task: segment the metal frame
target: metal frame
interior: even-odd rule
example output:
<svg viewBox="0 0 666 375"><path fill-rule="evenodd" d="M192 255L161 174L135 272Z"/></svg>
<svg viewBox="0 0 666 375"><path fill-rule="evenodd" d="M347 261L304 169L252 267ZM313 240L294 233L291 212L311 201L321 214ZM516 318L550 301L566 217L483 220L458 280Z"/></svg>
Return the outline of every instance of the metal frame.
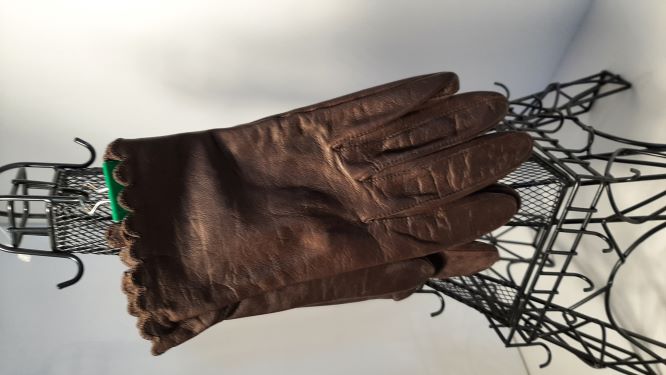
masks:
<svg viewBox="0 0 666 375"><path fill-rule="evenodd" d="M666 227L666 145L631 140L600 131L584 123L580 118L598 99L629 89L631 84L614 73L603 72L567 83L551 83L543 91L511 101L509 114L496 130L528 132L535 140L533 163L541 165L549 174L536 178L520 169L503 180L521 194L524 207L542 204L545 195L540 193L557 191L558 198L543 204L544 211L533 220L519 213L509 225L486 236L485 240L496 245L501 250L501 261L482 274L445 280L429 280L428 286L476 309L483 313L507 347L540 346L546 350L547 358L542 367L550 362L551 352L546 343L561 346L594 368L610 368L626 374L656 374L654 365L665 364L666 344L621 327L611 310L611 290L617 274L629 256L649 238ZM583 238L595 238L604 242L602 253L615 260L606 283L598 286L588 276L570 269L573 258L586 256L577 251ZM613 191L620 184L636 184L645 181L663 181L665 188L629 207L620 208ZM619 245L611 224L640 225L645 231L625 247ZM580 295L575 296L576 303L560 304L562 284L575 279L581 280L586 284ZM582 147L567 147L561 135L573 129L584 135L585 142ZM588 302L603 297L604 312L600 317L583 313ZM612 211L606 214L601 206L602 199L610 205ZM600 142L611 151L595 151ZM618 173L617 167L629 167L629 173ZM637 213L652 206L658 206L648 213ZM521 230L521 240L515 240L515 232Z"/></svg>
<svg viewBox="0 0 666 375"><path fill-rule="evenodd" d="M666 182L666 145L630 140L600 131L584 123L581 118L599 99L629 89L631 85L617 74L604 72L567 83L552 83L540 92L510 101L509 113L496 131L521 131L529 133L535 139L534 156L502 181L516 189L521 194L522 208L507 226L484 237L486 241L497 246L501 253L500 261L486 272L472 276L428 281L420 292L436 294L442 302L442 308L430 315L435 316L443 311L444 301L440 292L482 312L505 345L510 347L541 346L549 355L542 367L550 363L550 343L566 349L592 367L608 367L627 374L656 374L653 365L666 363L665 356L657 351L666 349L666 344L620 327L611 310L611 291L616 275L629 256L649 238L666 227L666 188L629 207L621 208L615 198L614 188L621 184L635 184L646 181ZM0 196L0 201L7 201L7 210L0 213L8 219L12 246L0 245L0 250L20 254L67 258L77 263L78 271L75 277L57 285L61 288L74 284L82 277L83 265L75 253L117 254L117 249L109 249L89 239L100 239L111 221L108 208L97 206L102 196L95 186L87 187L86 179L100 181L101 169L88 168L96 155L91 145L77 138L76 142L88 149L92 156L83 164L15 163L0 167L0 173L13 169L18 170L9 195ZM570 269L572 259L585 255L577 253L582 239L589 237L600 239L606 245L600 252L616 260L605 284L598 287L588 276ZM637 225L647 230L627 246L619 246L610 224ZM561 285L572 280L584 281L585 286L574 304L559 304ZM51 236L51 251L20 248L24 235ZM55 172L53 182L29 181L26 170L31 167L50 168ZM585 144L579 147L565 147L561 135L572 128L584 134ZM585 304L603 297L604 316L592 316L583 312ZM46 213L30 213L32 201L46 202ZM596 152L600 139L613 144L609 151ZM46 227L28 227L29 219L46 220ZM610 204L611 212L605 215L599 206L603 198ZM49 190L49 195L30 195L30 189ZM629 166L629 173L617 173L616 166ZM23 212L15 212L15 202L23 202ZM648 213L638 213L651 205L659 207Z"/></svg>
<svg viewBox="0 0 666 375"><path fill-rule="evenodd" d="M7 231L11 239L11 245L9 246L0 243L0 250L8 253L69 259L76 263L77 269L76 274L72 278L56 285L60 289L73 285L81 279L84 271L83 263L78 256L71 252L66 252L54 247L50 250L41 250L29 249L20 247L25 235L48 236L53 244L54 232L54 225L52 213L53 208L58 205L72 205L84 207L88 201L88 193L84 191L65 186L58 186L57 182L58 176L65 171L72 170L84 170L92 164L96 156L95 150L90 144L79 138L75 138L75 142L88 150L89 154L88 160L81 164L61 163L25 162L13 163L0 167L0 174L12 170L17 170L16 176L12 181L12 187L9 195L0 195L0 201L7 202L6 210L0 210L0 216L7 217L9 225ZM54 170L54 182L49 182L32 180L28 179L27 172L28 168L45 168ZM45 213L30 212L30 202L45 202ZM30 219L42 220L47 223L43 226L28 226ZM30 190L49 190L49 195L31 195ZM22 202L23 207L20 213L15 210L17 202Z"/></svg>

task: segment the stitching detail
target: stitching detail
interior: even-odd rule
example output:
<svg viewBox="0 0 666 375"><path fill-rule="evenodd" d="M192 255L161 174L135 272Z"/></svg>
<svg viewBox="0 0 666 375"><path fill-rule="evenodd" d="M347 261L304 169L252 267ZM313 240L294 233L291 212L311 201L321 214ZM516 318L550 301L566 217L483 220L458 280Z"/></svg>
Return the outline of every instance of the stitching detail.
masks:
<svg viewBox="0 0 666 375"><path fill-rule="evenodd" d="M137 318L136 325L140 336L152 343L151 354L159 355L185 341L178 336L178 332L192 331L191 325L196 316L187 318L183 321L172 321L162 313L160 309L148 308L146 298L148 291L146 285L152 286L146 277L147 269L144 260L159 254L141 252L141 233L135 229L136 220L142 213L135 210L130 203L137 200L131 199L136 181L137 171L131 167L136 156L122 150L119 143L120 139L111 143L107 148L106 158L120 161L113 175L124 188L123 192L118 198L119 204L129 212L120 224L114 224L119 232L123 243L119 255L120 259L128 268L123 275L122 290L127 298L127 310L129 314ZM240 301L227 306L220 312L225 314L224 319L237 308Z"/></svg>
<svg viewBox="0 0 666 375"><path fill-rule="evenodd" d="M426 118L426 119L399 130L383 138L364 142L361 141L357 142L348 142L352 140L356 140L361 137L380 130L383 129L380 127L376 128L349 138L348 138L346 142L337 147L341 150L352 148L358 148L368 144L379 143L392 138L419 127L430 120L432 118ZM472 104L467 104L447 109L447 111L443 112L440 117L447 115L452 115L465 110L472 108ZM490 100L484 100L479 104L487 104L491 102Z"/></svg>
<svg viewBox="0 0 666 375"><path fill-rule="evenodd" d="M455 137L451 137L450 139L445 139L432 143L424 147L413 150L405 153L400 157L388 161L384 163L380 163L378 167L373 169L373 173L377 173L382 169L387 168L400 163L404 161L412 156L416 154L422 154L430 151L434 148L438 148L450 146L453 144L459 143L460 139L464 139L470 134L461 134ZM491 122L488 123L492 125L496 124L504 118L505 114L501 114ZM488 128L482 128L483 131L487 131L491 126L486 127Z"/></svg>
<svg viewBox="0 0 666 375"><path fill-rule="evenodd" d="M414 217L432 216L434 214L431 212L429 213L420 213L407 216L391 217L387 217L389 216L378 218L373 220L379 221L386 220L407 220ZM487 196L480 196L473 201L467 202L459 206L462 208L465 208L471 206L476 203L480 200L481 201L491 199ZM491 192L487 194L492 194L501 195L502 193ZM435 200L443 198L435 198L427 201L432 201ZM406 208L411 208L410 206ZM425 201L420 203L427 202Z"/></svg>
<svg viewBox="0 0 666 375"><path fill-rule="evenodd" d="M416 80L410 80L401 84L396 85L392 85L378 91L374 91L364 95L356 97L351 97L338 103L333 104L325 106L317 106L317 104L310 105L305 107L309 109L305 109L301 110L297 109L280 114L275 116L281 117L285 117L296 114L306 113L313 112L320 109L324 109L333 108L359 99L363 99L368 97L394 89L402 87L414 82L418 82L430 78L435 75L441 74L441 72L436 73L432 73L424 76ZM444 73L450 73L449 71ZM447 85L448 88L451 85ZM353 95L353 93L347 95Z"/></svg>
<svg viewBox="0 0 666 375"><path fill-rule="evenodd" d="M436 198L432 198L424 201L409 205L400 209L396 209L381 217L377 218L370 219L369 221L396 220L406 220L412 217L429 216L434 214L432 213L427 213L415 214L407 216L397 217L392 218L391 216L401 211L407 210L409 209L425 203L439 201L454 195L463 195L461 194L457 194L463 192L468 193L464 190L442 197ZM474 201L469 202L461 206L466 207L470 206L475 203L480 199L484 198L489 200L489 197L481 197ZM494 194L502 196L502 193L497 193L493 192L487 194ZM489 179L490 180L484 181L484 184L493 180Z"/></svg>
<svg viewBox="0 0 666 375"><path fill-rule="evenodd" d="M460 190L444 196L442 197L431 198L402 207L391 211L377 218L372 218L367 221L369 222L377 220L395 219L396 218L389 218L396 213L410 209L420 205L425 205L426 203L440 201L454 197L458 197L462 195L466 195L471 192L476 191L479 185L484 186L496 180L495 176L491 176L483 180L467 189ZM505 173L510 173L521 165L523 160L532 153L532 149L530 146L527 152L517 159L522 161L511 168ZM431 213L427 214L408 215L412 216L431 215ZM503 193L494 193L498 195Z"/></svg>
<svg viewBox="0 0 666 375"><path fill-rule="evenodd" d="M130 156L118 150L120 140L116 140L108 146L107 158L120 161L114 172L114 177L124 188L123 192L118 196L118 202L128 213L118 226L125 246L119 252L120 261L129 268L123 274L122 290L128 299L127 308L128 313L137 318L136 325L140 336L152 342L151 355L158 355L174 346L171 336L159 336L159 327L164 327L155 313L146 308L146 295L147 289L144 283L145 268L143 259L137 253L138 244L142 240L140 235L131 224L137 213L128 203L126 198L133 186L132 174L128 167L131 162ZM123 178L118 178L121 173Z"/></svg>
<svg viewBox="0 0 666 375"><path fill-rule="evenodd" d="M336 141L336 145L333 146L334 149L342 149L346 147L346 143L350 141L377 131L381 130L381 127L376 127L376 128L368 130L359 134L356 134L341 140ZM437 91L430 97L423 100L416 104L417 105L422 104L429 100L434 99L440 99L446 97L452 96L455 92L444 91L445 93L441 92L448 87L444 87ZM396 118L402 117L408 111L403 111L398 113L400 114ZM368 96L364 96L355 99L360 99ZM400 86L394 86L397 87L402 87Z"/></svg>
<svg viewBox="0 0 666 375"><path fill-rule="evenodd" d="M471 147L464 148L458 151L448 155L441 156L421 165L421 167L432 165L433 163L441 160L442 159L449 159L459 155L463 153L472 151L486 145L489 142L483 142ZM372 182L390 179L406 174L414 169L404 169L389 174L376 177L372 177L366 180Z"/></svg>
<svg viewBox="0 0 666 375"><path fill-rule="evenodd" d="M155 355L160 354L156 349L162 338L148 332L147 326L159 325L155 317L146 307L145 294L147 289L137 277L144 272L143 261L136 253L136 245L140 238L137 232L131 227L130 220L135 214L135 210L127 204L124 193L118 197L118 203L129 212L119 225L120 234L125 244L119 253L120 261L128 267L123 276L122 290L128 300L127 308L129 314L137 317L136 326L141 337L152 342L151 354ZM131 175L127 169L130 157L118 150L121 139L117 139L108 146L105 155L107 159L119 160L119 164L113 173L113 178L124 187L123 193L132 187ZM119 178L122 171L123 178Z"/></svg>

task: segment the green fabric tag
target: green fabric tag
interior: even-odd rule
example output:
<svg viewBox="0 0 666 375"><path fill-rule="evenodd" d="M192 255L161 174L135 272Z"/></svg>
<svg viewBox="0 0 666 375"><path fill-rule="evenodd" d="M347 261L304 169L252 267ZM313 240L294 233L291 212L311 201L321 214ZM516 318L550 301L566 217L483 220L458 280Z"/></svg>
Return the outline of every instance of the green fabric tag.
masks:
<svg viewBox="0 0 666 375"><path fill-rule="evenodd" d="M128 212L118 204L117 197L124 188L124 187L117 182L113 177L113 172L120 162L116 160L108 160L103 163L103 173L105 177L105 181L108 188L108 194L110 202L112 217L113 222L121 222Z"/></svg>

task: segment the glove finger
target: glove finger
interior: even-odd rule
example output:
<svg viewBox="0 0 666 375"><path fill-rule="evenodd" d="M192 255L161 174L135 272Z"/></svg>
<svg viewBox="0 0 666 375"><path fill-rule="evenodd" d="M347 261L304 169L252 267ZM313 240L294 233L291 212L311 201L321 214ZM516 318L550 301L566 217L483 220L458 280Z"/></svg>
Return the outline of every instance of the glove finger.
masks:
<svg viewBox="0 0 666 375"><path fill-rule="evenodd" d="M326 306L343 304L366 301L366 300L383 299L391 299L398 301L405 299L421 288L428 278L425 278L417 283L406 288L402 290L395 290L382 294L374 295L370 297L365 296L359 297L351 297L339 300L333 300L320 302L307 305L302 307L307 307Z"/></svg>
<svg viewBox="0 0 666 375"><path fill-rule="evenodd" d="M432 263L436 265L437 269L433 277L443 279L459 276L468 276L482 271L492 266L499 258L499 252L495 246L481 242L476 241L469 243L449 248L441 252L426 256Z"/></svg>
<svg viewBox="0 0 666 375"><path fill-rule="evenodd" d="M348 171L357 179L364 179L369 175L406 159L411 159L460 144L494 127L506 114L508 107L507 100L503 95L493 92L471 92L427 101L422 107L382 127L375 131L349 141L337 147L336 151Z"/></svg>
<svg viewBox="0 0 666 375"><path fill-rule="evenodd" d="M176 322L170 322L164 325L152 320L147 321L141 328L142 336L152 342L151 354L156 356L162 354L170 349L187 341L195 337L207 329L225 319L229 312L229 308L222 308L222 309L207 311L193 317L184 319Z"/></svg>
<svg viewBox="0 0 666 375"><path fill-rule="evenodd" d="M462 245L435 253L424 257L396 263L393 264L407 264L418 259L423 259L428 261L434 268L434 273L430 275L424 275L418 282L410 284L406 283L395 286L403 290L396 289L388 293L380 294L381 290L377 289L370 291L373 299L392 299L398 301L407 298L420 288L428 279L433 277L440 278L450 277L445 275L457 276L470 275L478 272L491 266L495 261L491 254L482 250L479 245L488 245L478 242L473 242L468 244ZM310 304L307 306L319 306L362 301L369 299L368 297L356 296L351 298L347 298L343 300L331 300ZM391 264L374 267L385 271L380 277L385 279L389 278L394 280L401 275L392 273ZM465 264L460 264L454 256L460 253L468 254ZM408 272L412 273L415 271L407 269L402 272ZM453 256L448 256L449 251L453 253ZM357 273L360 271L350 272L350 274Z"/></svg>
<svg viewBox="0 0 666 375"><path fill-rule="evenodd" d="M367 208L369 217L379 218L396 215L405 216L412 211L423 209L423 205L437 205L455 200L483 188L505 176L530 157L532 148L532 138L524 133L507 133L489 134L453 148L444 150L385 169L379 174L367 179L362 182L370 192L378 206Z"/></svg>
<svg viewBox="0 0 666 375"><path fill-rule="evenodd" d="M406 216L384 218L370 221L369 229L374 238L380 243L387 262L393 262L423 256L441 251L442 248L449 248L470 242L506 224L514 214L518 211L519 203L514 194L507 194L498 189L492 190L475 193L453 202L431 206L424 206L425 211L419 212Z"/></svg>
<svg viewBox="0 0 666 375"><path fill-rule="evenodd" d="M451 72L441 72L437 73L417 76L366 89L323 102L293 110L273 117L289 119L293 118L300 123L303 118L309 118L322 126L328 135L329 140L333 146L341 144L376 130L387 123L402 116L428 100L439 97L453 95L459 88L458 78L456 74Z"/></svg>
<svg viewBox="0 0 666 375"><path fill-rule="evenodd" d="M432 263L424 257L391 264L386 264L336 275L332 277L294 284L269 292L244 299L234 306L228 306L216 310L206 311L194 316L171 322L159 322L154 319L147 320L141 327L142 335L153 342L152 353L158 355L196 336L221 321L277 312L300 307L345 303L378 298L405 298L436 273Z"/></svg>
<svg viewBox="0 0 666 375"><path fill-rule="evenodd" d="M192 338L220 321L277 312L294 308L322 306L358 302L373 299L392 299L398 301L410 296L431 277L444 278L456 276L471 275L491 266L498 258L497 251L493 246L478 242L473 242L423 257L395 263L387 264L341 274L328 278L310 281L285 287L274 291L259 295L241 301L230 315L228 308L205 312L197 316L163 326L151 320L143 327L153 342L153 354L157 355Z"/></svg>
<svg viewBox="0 0 666 375"><path fill-rule="evenodd" d="M431 262L423 258L418 258L405 261L381 265L335 275L330 277L291 285L241 301L237 309L227 319L233 319L243 317L270 313L299 307L346 303L376 298L377 296L418 289L428 278L435 274L435 270Z"/></svg>
<svg viewBox="0 0 666 375"><path fill-rule="evenodd" d="M332 277L291 285L243 300L234 308L226 308L205 312L197 316L166 324L149 319L142 329L146 336L153 341L153 354L157 355L192 338L220 321L277 312L300 307L311 307L358 302L373 299L392 299L397 301L407 298L417 290L431 277L440 278L463 275L470 275L489 267L496 259L496 251L491 245L475 242L439 252L426 257L373 267L336 275Z"/></svg>

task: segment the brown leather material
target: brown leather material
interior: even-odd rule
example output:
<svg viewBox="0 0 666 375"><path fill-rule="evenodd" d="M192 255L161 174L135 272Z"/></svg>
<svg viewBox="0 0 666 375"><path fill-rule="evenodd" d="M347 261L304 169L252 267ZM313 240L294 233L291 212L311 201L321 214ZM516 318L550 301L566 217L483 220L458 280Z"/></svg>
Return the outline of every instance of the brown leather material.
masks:
<svg viewBox="0 0 666 375"><path fill-rule="evenodd" d="M300 307L313 307L358 302L374 299L391 299L398 301L406 298L422 287L427 279L457 272L464 276L491 266L482 259L474 265L471 257L463 266L451 261L450 251L446 250L441 252L416 259L378 266L337 275L326 279L314 280L284 287L273 291L246 299L235 305L213 311L208 311L168 326L159 325L156 321L151 321L141 329L153 338L152 354L157 355L194 337L221 321L272 313ZM454 252L465 253L468 248L472 253L483 245L497 254L497 250L492 246L476 242L457 247ZM470 270L464 271L465 265L471 265Z"/></svg>
<svg viewBox="0 0 666 375"><path fill-rule="evenodd" d="M422 286L427 279L432 277L441 278L473 274L489 267L498 259L497 249L493 246L477 242L473 242L419 258L391 264L387 264L337 275L329 278L309 281L285 287L249 298L232 305L213 311L208 311L193 317L176 322L165 322L161 324L154 320L149 320L142 328L144 336L153 340L153 354L159 354L194 337L219 321L272 313L299 307L310 307L357 302L372 299L392 299L396 301L405 299ZM515 212L519 206L519 197L512 189L498 185L493 185L482 190L506 194L514 200ZM126 246L117 226L111 228L107 236L110 245L118 248ZM129 278L131 274L126 271L123 288L127 294L136 295L136 288ZM130 313L134 315L140 314L134 303L129 305Z"/></svg>
<svg viewBox="0 0 666 375"><path fill-rule="evenodd" d="M426 258L421 258L387 265L383 265L338 275L325 279L310 281L288 286L274 291L252 297L242 301L234 307L205 312L195 317L186 319L170 326L159 325L154 321L150 321L148 326L144 326L143 330L154 337L152 350L153 354L159 354L192 338L221 321L278 312L299 307L309 307L356 302L372 299L384 298L403 299L410 295L435 273L434 267Z"/></svg>
<svg viewBox="0 0 666 375"><path fill-rule="evenodd" d="M340 274L329 278L309 281L285 287L246 299L237 304L176 322L167 322L167 325L160 325L154 320L143 326L142 330L148 338L153 338L153 354L159 354L192 338L220 321L272 313L300 307L309 307L358 302L373 299L391 299L398 301L408 297L417 290L430 278L445 278L473 274L490 267L499 257L497 250L494 246L478 242L473 242L419 258ZM126 246L116 226L112 227L107 236L110 245L118 248ZM519 203L519 196L511 188L494 185L483 190L506 193L515 199L517 211ZM129 294L135 294L134 286L129 280L130 272L125 274L124 291ZM130 304L130 313L137 315L136 305Z"/></svg>
<svg viewBox="0 0 666 375"><path fill-rule="evenodd" d="M121 161L113 176L125 188L118 201L130 213L109 237L126 245L120 256L130 268L123 279L131 313L139 318L140 333L156 345L166 333L154 327L165 327L174 333L231 314L237 305L252 297L265 298L278 289L388 264L419 258L470 242L507 222L517 208L516 200L502 191L481 191L520 165L531 154L531 137L521 133L483 134L503 118L507 109L506 98L494 92L476 92L454 95L459 85L454 73L438 73L405 79L235 127L141 139L117 139L106 149L105 158ZM155 355L169 348L163 346Z"/></svg>
<svg viewBox="0 0 666 375"><path fill-rule="evenodd" d="M446 249L442 254L435 254L436 257L444 256L445 267L443 267L434 274L432 278L446 279L451 277L471 275L482 271L492 266L499 258L499 254L496 247L482 242L476 242L469 244Z"/></svg>

